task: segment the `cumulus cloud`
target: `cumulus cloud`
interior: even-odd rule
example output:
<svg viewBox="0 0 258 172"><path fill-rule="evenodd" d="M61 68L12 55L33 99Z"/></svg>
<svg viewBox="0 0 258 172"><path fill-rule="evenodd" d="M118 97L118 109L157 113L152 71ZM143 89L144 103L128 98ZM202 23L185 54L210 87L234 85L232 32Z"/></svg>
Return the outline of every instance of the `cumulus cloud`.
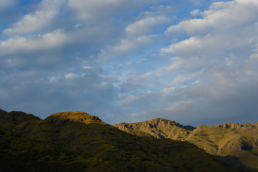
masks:
<svg viewBox="0 0 258 172"><path fill-rule="evenodd" d="M43 0L39 7L35 12L27 14L19 21L17 23L13 24L13 26L9 28L4 30L4 33L7 34L20 34L24 33L37 32L46 27L47 27L58 13L60 6L64 1L62 0Z"/></svg>
<svg viewBox="0 0 258 172"><path fill-rule="evenodd" d="M117 57L129 52L136 51L144 49L144 47L149 45L154 41L152 40L157 39L158 35L155 32L156 29L159 29L167 24L172 20L168 18L168 17L164 15L160 15L160 13L149 12L145 12L135 21L126 26L124 30L124 34L115 44L109 45L102 50L101 51L99 55L100 59L108 59Z"/></svg>
<svg viewBox="0 0 258 172"><path fill-rule="evenodd" d="M131 51L142 44L148 43L151 37L143 35L137 37L133 43L128 40L121 38L119 32L125 32L125 27L115 23L117 17L127 18L122 25L129 25L133 18L127 15L132 12L135 13L147 4L151 4L155 1L142 2L138 1L120 1L116 0L106 1L79 1L73 0L67 1L54 1L44 0L39 4L30 10L33 11L26 14L16 22L7 25L2 28L4 31L0 39L0 56L1 60L0 69L1 82L0 91L0 95L1 108L8 110L22 110L35 113L44 117L50 113L58 111L73 111L77 110L86 111L100 115L105 114L105 118L113 114L118 114L122 108L115 107L116 105L117 90L115 91L114 77L109 76L102 71L100 64L93 62L94 58L104 47L110 45L117 39L121 40L121 45L114 46L114 53L127 52ZM111 4L111 8L106 7Z"/></svg>
<svg viewBox="0 0 258 172"><path fill-rule="evenodd" d="M123 106L128 106L137 107L131 113L135 118L139 117L139 120L145 120L160 114L160 116L188 123L203 124L207 123L214 124L227 121L235 122L256 120L257 107L254 102L258 100L257 81L257 46L258 39L253 36L258 34L257 25L257 1L252 0L248 1L240 0L225 2L215 2L210 6L208 10L202 12L202 18L185 20L173 25L168 28L166 34L173 37L174 33L187 34L187 38L171 44L167 47L161 49L161 53L167 53L171 57L171 64L162 66L159 70L153 71L150 77L154 77L157 73L166 78L169 74L173 76L170 82L167 82L167 86L160 90L154 90L128 97L121 97ZM242 13L241 17L235 17L236 15ZM148 100L156 100L152 102Z"/></svg>
<svg viewBox="0 0 258 172"><path fill-rule="evenodd" d="M103 49L102 49L98 55L98 61L104 61L117 58L123 56L127 53L134 51L134 52L142 50L144 47L152 42L154 36L150 35L151 36L139 36L130 38L130 37L121 38L116 44L112 45L108 45Z"/></svg>
<svg viewBox="0 0 258 172"><path fill-rule="evenodd" d="M23 37L19 36L11 38L5 41L0 42L0 54L4 54L2 55L9 54L13 54L19 52L28 52L41 50L55 49L62 45L66 42L66 38L65 34L60 31L56 31L48 33L42 35L38 35L30 37Z"/></svg>
<svg viewBox="0 0 258 172"><path fill-rule="evenodd" d="M167 32L181 32L183 31L189 34L196 34L214 30L219 31L223 31L249 24L253 24L257 19L256 17L258 13L257 10L258 2L255 0L234 0L227 2L216 2L211 5L208 10L204 11L202 14L203 18L199 19L194 19L183 21L176 25L171 26L167 30Z"/></svg>
<svg viewBox="0 0 258 172"><path fill-rule="evenodd" d="M252 54L250 54L254 49L254 45L257 43L258 39L253 36L257 34L257 24L257 10L253 10L258 7L258 3L255 1L250 1L248 4L246 1L236 0L235 1L225 2L215 2L208 10L203 12L206 15L201 19L192 19L181 22L168 28L167 32L175 32L186 33L190 35L189 38L173 44L168 47L161 50L160 52L176 54L179 58L174 61L177 63L184 61L186 65L193 60L205 62L206 65L216 65L223 64L226 62L233 61L237 62L244 61ZM237 13L242 13L241 17L231 17ZM200 30L205 30L205 32L200 32ZM231 51L231 55L227 53ZM203 63L196 62L202 65Z"/></svg>
<svg viewBox="0 0 258 172"><path fill-rule="evenodd" d="M136 35L140 34L144 34L150 30L151 28L156 27L156 28L162 24L169 22L169 18L165 16L147 16L149 17L145 17L141 19L140 19L133 23L128 26L127 25L126 32L129 34Z"/></svg>
<svg viewBox="0 0 258 172"><path fill-rule="evenodd" d="M15 17L4 21L0 29L5 31L0 34L0 108L8 110L23 110L44 117L54 112L61 111L85 111L98 115L106 121L112 123L126 121L147 120L154 117L162 117L193 125L202 124L214 124L220 122L233 121L240 122L257 120L257 110L258 93L257 89L258 81L258 38L257 4L257 0L208 1L213 3L204 11L197 2L192 4L188 1L189 9L175 9L172 1L162 0L125 1L121 0L91 0L83 1L79 0L57 1L42 0L38 5L30 8L29 13L23 14L25 8L29 8L25 3ZM207 1L198 1L202 3L207 5Z"/></svg>
<svg viewBox="0 0 258 172"><path fill-rule="evenodd" d="M245 82L240 82L236 80L236 74L229 73L227 69L220 68L209 72L200 79L198 83L190 85L184 87L172 86L159 91L152 91L144 94L126 97L121 97L122 101L121 102L124 107L131 106L135 108L130 114L134 117L132 121L143 120L156 117L158 116L179 121L186 124L190 123L196 125L205 124L209 123L214 125L223 122L235 122L244 121L248 122L256 120L257 107L255 103L258 99L258 92L256 88L258 83L257 80L250 79Z"/></svg>

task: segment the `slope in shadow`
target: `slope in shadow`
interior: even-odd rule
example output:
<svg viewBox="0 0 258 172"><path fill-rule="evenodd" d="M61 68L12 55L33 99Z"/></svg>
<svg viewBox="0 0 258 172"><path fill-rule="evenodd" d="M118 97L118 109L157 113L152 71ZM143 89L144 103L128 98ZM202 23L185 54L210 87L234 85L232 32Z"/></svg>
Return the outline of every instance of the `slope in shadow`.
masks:
<svg viewBox="0 0 258 172"><path fill-rule="evenodd" d="M84 113L78 112L60 113L52 115L45 120L35 119L21 120L17 122L7 120L2 116L11 115L13 120L12 113L0 112L0 125L4 122L9 124L0 127L0 171L20 171L24 170L29 171L180 171L236 171L222 163L195 146L186 142L173 141L168 139L156 139L149 137L140 137L131 135L117 129L103 122L97 117ZM27 116L27 114L22 115Z"/></svg>

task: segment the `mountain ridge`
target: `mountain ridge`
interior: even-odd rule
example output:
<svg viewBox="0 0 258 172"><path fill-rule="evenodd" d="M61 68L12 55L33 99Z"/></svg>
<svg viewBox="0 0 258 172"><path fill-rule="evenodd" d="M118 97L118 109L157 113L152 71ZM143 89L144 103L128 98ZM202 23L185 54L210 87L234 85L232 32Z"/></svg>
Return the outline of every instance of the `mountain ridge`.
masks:
<svg viewBox="0 0 258 172"><path fill-rule="evenodd" d="M192 171L223 171L239 171L231 167L216 159L197 147L187 142L176 141L168 139L155 139L151 137L141 137L129 134L101 121L98 117L89 115L90 114L79 112L67 112L54 114L44 120L36 118L27 118L28 114L21 112L18 115L24 116L27 120L19 120L18 123L14 120L6 120L5 116L10 115L8 119L12 119L12 116L18 116L11 113L0 112L0 171L108 171L112 172L129 171L162 171L166 172L175 171L183 172ZM11 125L1 125L8 122Z"/></svg>
<svg viewBox="0 0 258 172"><path fill-rule="evenodd" d="M132 123L123 123L115 124L114 126L123 131L140 136L151 136L160 139L168 138L174 140L187 141L206 151L207 152L212 155L226 157L235 157L248 168L254 169L258 170L258 122L250 123L227 123L219 124L215 126L201 125L195 128L190 129L177 127L181 125L174 121L170 121L172 125L167 125L157 122L153 125L153 118L152 120L140 122ZM150 124L157 127L150 127Z"/></svg>

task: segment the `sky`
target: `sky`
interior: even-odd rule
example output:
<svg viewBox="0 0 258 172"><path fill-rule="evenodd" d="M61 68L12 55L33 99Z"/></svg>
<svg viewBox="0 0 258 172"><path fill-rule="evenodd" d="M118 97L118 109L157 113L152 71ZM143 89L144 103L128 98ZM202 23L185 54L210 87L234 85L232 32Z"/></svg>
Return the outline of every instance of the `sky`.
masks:
<svg viewBox="0 0 258 172"><path fill-rule="evenodd" d="M7 111L18 110L37 115L43 119L54 112L73 111L82 111L99 116L102 120L111 124L122 122L132 122L152 119L158 117L177 121L183 124L198 125L202 124L213 125L225 122L253 122L258 121L258 0L250 0L129 0L4 0L0 0L0 108Z"/></svg>

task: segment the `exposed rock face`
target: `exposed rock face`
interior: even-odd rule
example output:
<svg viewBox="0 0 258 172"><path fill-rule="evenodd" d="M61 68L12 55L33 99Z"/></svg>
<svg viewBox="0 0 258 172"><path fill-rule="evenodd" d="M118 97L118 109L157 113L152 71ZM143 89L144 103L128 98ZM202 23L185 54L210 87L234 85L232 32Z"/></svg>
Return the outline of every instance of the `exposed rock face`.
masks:
<svg viewBox="0 0 258 172"><path fill-rule="evenodd" d="M122 130L131 134L135 134L141 136L152 136L161 139L165 138L169 138L174 140L187 141L194 144L200 148L211 154L215 155L224 156L231 156L238 157L241 162L245 165L254 169L258 169L258 123L245 123L241 124L235 123L226 123L215 126L209 126L201 125L196 128L185 126L183 126L176 122L158 118L148 121L133 123L124 123L113 125ZM250 161L246 161L247 158Z"/></svg>
<svg viewBox="0 0 258 172"><path fill-rule="evenodd" d="M194 127L190 126L184 126L174 121L172 121L160 118L156 118L149 121L140 122L134 123L122 123L114 125L114 126L123 131L140 136L152 136L156 138L162 139L163 138L169 138L177 140L185 140L186 136L190 134Z"/></svg>

